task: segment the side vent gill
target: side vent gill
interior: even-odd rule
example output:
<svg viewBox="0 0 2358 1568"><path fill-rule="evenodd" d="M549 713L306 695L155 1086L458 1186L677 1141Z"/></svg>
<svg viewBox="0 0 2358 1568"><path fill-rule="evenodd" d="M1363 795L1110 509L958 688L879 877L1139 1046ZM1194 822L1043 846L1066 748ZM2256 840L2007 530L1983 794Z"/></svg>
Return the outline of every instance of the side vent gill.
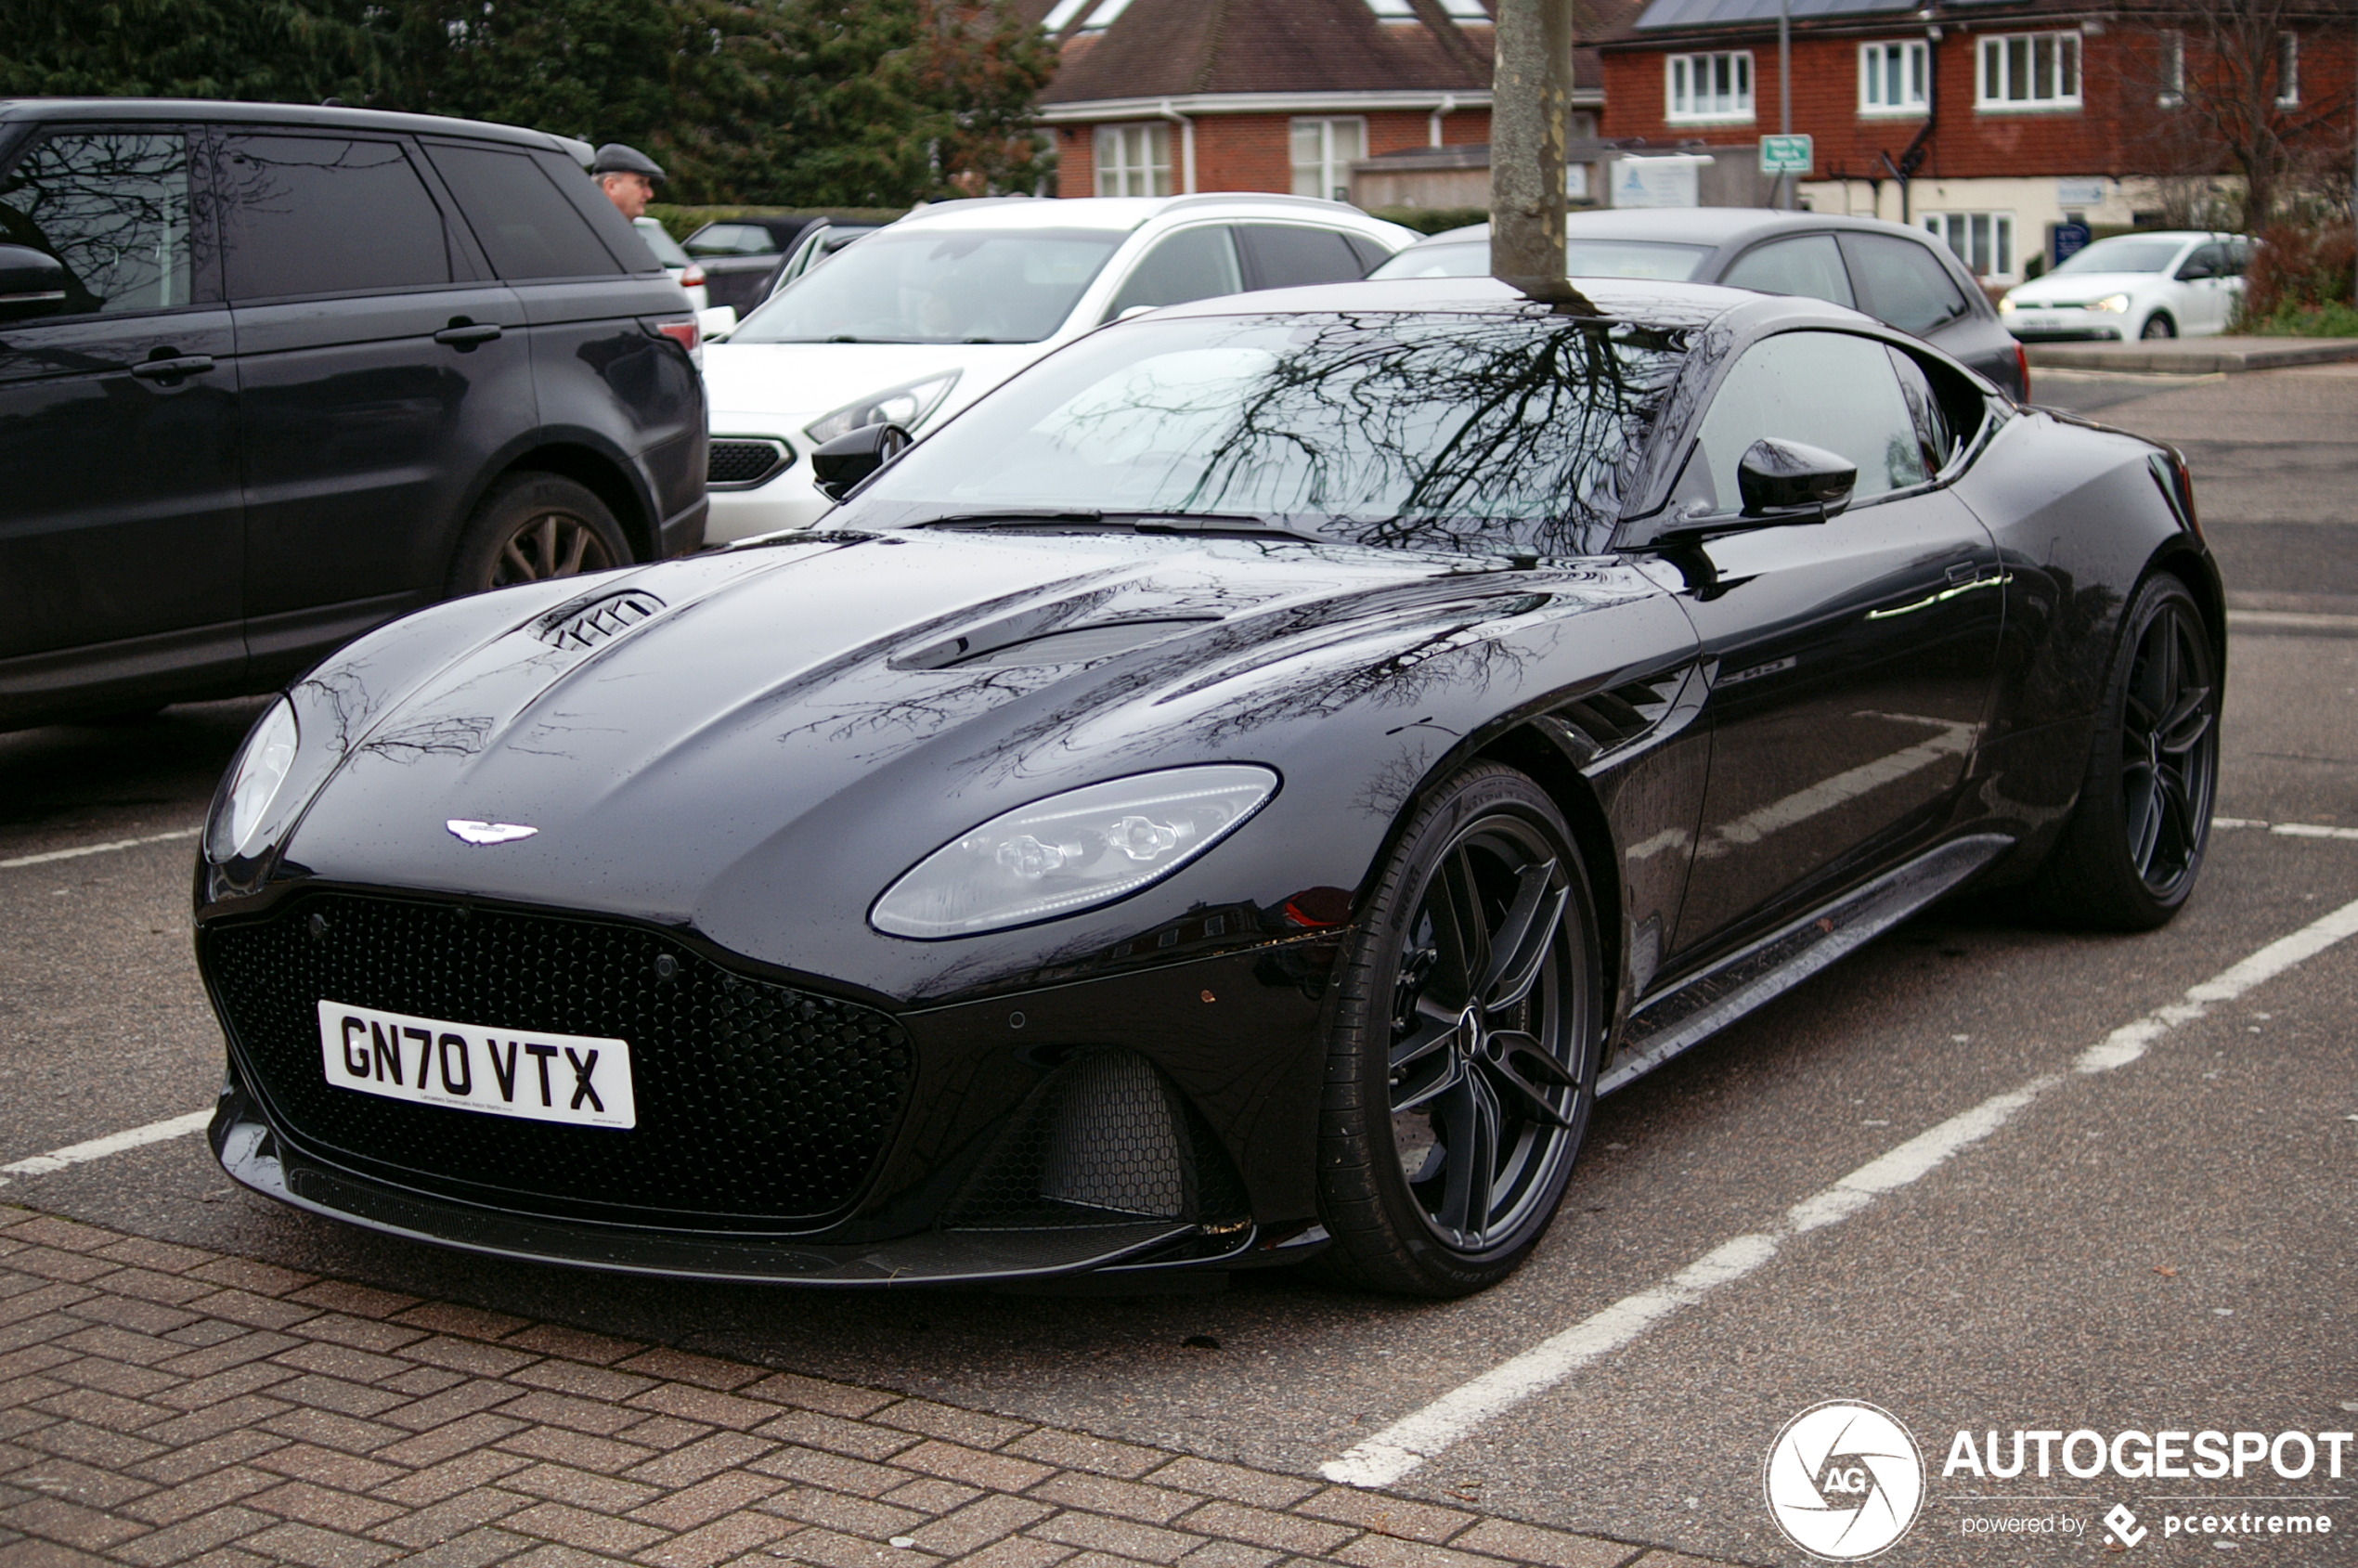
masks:
<svg viewBox="0 0 2358 1568"><path fill-rule="evenodd" d="M1678 671L1596 692L1554 709L1550 715L1592 747L1591 756L1600 756L1627 745L1650 732L1668 713L1683 680Z"/></svg>
<svg viewBox="0 0 2358 1568"><path fill-rule="evenodd" d="M608 641L664 608L662 600L640 589L612 594L587 603L564 606L548 616L535 628L535 635L551 646L567 649L589 649Z"/></svg>

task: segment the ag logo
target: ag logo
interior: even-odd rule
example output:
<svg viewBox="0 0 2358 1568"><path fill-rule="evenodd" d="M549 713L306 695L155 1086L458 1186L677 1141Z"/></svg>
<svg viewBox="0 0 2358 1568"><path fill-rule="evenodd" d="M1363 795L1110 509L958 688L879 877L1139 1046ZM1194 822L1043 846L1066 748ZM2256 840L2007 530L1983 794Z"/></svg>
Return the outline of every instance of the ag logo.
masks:
<svg viewBox="0 0 2358 1568"><path fill-rule="evenodd" d="M1771 1446L1764 1471L1764 1489L1771 1516L1790 1541L1815 1557L1832 1561L1853 1561L1872 1557L1898 1541L1913 1523L1924 1497L1922 1457L1911 1434L1895 1418L1872 1405L1831 1400L1809 1408L1786 1424Z"/></svg>

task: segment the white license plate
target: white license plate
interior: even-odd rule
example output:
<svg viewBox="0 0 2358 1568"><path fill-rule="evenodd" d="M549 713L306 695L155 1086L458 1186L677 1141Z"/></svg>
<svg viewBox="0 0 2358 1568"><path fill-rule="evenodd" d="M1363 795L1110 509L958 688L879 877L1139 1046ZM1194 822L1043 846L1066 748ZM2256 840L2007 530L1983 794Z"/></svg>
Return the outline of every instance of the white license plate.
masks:
<svg viewBox="0 0 2358 1568"><path fill-rule="evenodd" d="M636 1124L629 1047L626 1040L490 1029L479 1025L425 1018L322 999L317 1008L324 1072L331 1085L406 1101L571 1125L628 1129Z"/></svg>

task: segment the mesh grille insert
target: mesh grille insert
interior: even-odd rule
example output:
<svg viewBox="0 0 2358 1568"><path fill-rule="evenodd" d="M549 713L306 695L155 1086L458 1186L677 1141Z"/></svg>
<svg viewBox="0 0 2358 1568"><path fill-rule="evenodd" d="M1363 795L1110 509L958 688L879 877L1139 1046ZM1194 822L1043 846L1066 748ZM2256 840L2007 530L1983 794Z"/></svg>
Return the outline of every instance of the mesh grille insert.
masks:
<svg viewBox="0 0 2358 1568"><path fill-rule="evenodd" d="M913 1084L914 1052L899 1023L875 1010L734 974L658 932L587 919L486 911L359 895L315 894L289 900L269 920L208 930L201 952L256 1088L293 1139L358 1170L469 1200L537 1213L647 1222L671 1215L694 1223L806 1221L841 1209L875 1168ZM330 1085L322 1069L315 1007L320 999L501 1028L628 1039L640 1124L628 1131L575 1128L388 1099Z"/></svg>
<svg viewBox="0 0 2358 1568"><path fill-rule="evenodd" d="M784 442L773 439L733 438L715 438L708 443L707 484L748 486L760 483L792 461L793 454Z"/></svg>

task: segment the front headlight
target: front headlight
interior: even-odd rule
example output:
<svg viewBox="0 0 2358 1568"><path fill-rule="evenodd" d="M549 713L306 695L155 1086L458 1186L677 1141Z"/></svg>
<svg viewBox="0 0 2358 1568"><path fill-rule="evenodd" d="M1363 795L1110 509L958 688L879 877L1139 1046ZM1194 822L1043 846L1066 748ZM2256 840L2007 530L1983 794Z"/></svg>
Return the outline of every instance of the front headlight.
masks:
<svg viewBox="0 0 2358 1568"><path fill-rule="evenodd" d="M2089 309L2118 314L2124 313L2131 308L2131 299L2128 293L2118 293L2091 303Z"/></svg>
<svg viewBox="0 0 2358 1568"><path fill-rule="evenodd" d="M281 696L250 733L209 821L205 843L207 857L217 864L252 856L259 848L269 810L286 779L298 749L299 733L292 702Z"/></svg>
<svg viewBox="0 0 2358 1568"><path fill-rule="evenodd" d="M2015 301L2011 294L2001 298L1997 307L1998 311L2002 315L2014 313L2017 308Z"/></svg>
<svg viewBox="0 0 2358 1568"><path fill-rule="evenodd" d="M1080 788L1004 813L924 858L877 900L869 919L879 932L922 940L965 936L1056 918L1121 899L1172 874L1238 827L1276 793L1280 781L1274 770L1255 765L1207 765L1169 770Z"/></svg>
<svg viewBox="0 0 2358 1568"><path fill-rule="evenodd" d="M823 444L857 429L879 423L892 423L911 431L939 406L963 372L954 370L884 392L834 411L806 428L805 433L812 441Z"/></svg>

